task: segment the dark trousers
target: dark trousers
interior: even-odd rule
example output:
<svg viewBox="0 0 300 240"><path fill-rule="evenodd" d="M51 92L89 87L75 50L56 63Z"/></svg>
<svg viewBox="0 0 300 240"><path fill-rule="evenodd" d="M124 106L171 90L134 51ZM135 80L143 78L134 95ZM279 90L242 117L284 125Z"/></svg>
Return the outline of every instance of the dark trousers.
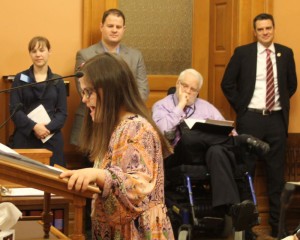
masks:
<svg viewBox="0 0 300 240"><path fill-rule="evenodd" d="M235 161L235 157L233 152L227 149L227 147L220 145L215 145L208 148L206 154L205 158L209 173L211 178L212 198L212 206L214 207L218 206L235 204L240 202L240 198L238 188L236 182L234 178L234 170L236 165Z"/></svg>
<svg viewBox="0 0 300 240"><path fill-rule="evenodd" d="M219 135L201 132L202 131L193 130L183 134L180 140L174 150L174 156L166 161L166 169L174 167L182 164L189 165L201 165L206 164L211 177L212 199L212 203L213 207L225 205L229 205L240 202L240 198L238 188L234 178L234 172L236 168L236 158L235 151L237 148L235 145L234 137L230 137L225 135Z"/></svg>
<svg viewBox="0 0 300 240"><path fill-rule="evenodd" d="M272 113L271 115L264 116L261 114L254 112L247 111L246 113L237 118L237 131L240 133L250 134L270 144L270 152L262 159L265 163L265 167L267 186L267 191L269 199L270 213L269 223L274 230L278 227L280 212L280 197L284 184L284 168L286 145L286 133L283 118L281 111ZM251 174L254 175L255 171L255 159L250 156L245 160Z"/></svg>

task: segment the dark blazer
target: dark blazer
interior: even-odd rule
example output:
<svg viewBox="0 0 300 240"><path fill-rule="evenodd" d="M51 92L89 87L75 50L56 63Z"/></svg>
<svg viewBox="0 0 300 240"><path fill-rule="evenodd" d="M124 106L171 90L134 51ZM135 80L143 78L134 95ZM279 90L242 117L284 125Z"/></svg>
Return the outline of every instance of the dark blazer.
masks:
<svg viewBox="0 0 300 240"><path fill-rule="evenodd" d="M123 58L130 68L137 82L138 89L140 93L143 100L146 101L148 97L149 93L149 88L145 65L143 57L140 51L126 46L120 43L120 50L119 55ZM76 57L75 71L81 64L85 62L89 59L97 55L105 52L104 48L101 41L100 42L90 46L77 52ZM86 107L81 101L76 111L71 133L71 138L70 140L71 144L78 145L79 132L80 133ZM79 95L81 91L80 86L78 79L76 79L76 85Z"/></svg>
<svg viewBox="0 0 300 240"><path fill-rule="evenodd" d="M65 123L67 116L67 99L64 81L61 79L55 82L43 83L34 86L22 88L11 92L10 97L10 109L11 115L17 104L22 103L23 107L15 113L12 119L15 126L15 131L13 137L13 148L45 148L53 152L50 162L51 165L58 164L65 167L65 164L63 151L64 143L61 131ZM40 105L41 103L46 110L51 120L46 126L49 131L55 134L45 143L35 137L33 130L33 127L37 124L26 115ZM33 71L33 65L30 68L16 75L12 85L12 87L25 86L31 83L35 83L36 82ZM47 80L60 76L53 74L50 68L48 68Z"/></svg>
<svg viewBox="0 0 300 240"><path fill-rule="evenodd" d="M241 116L246 111L254 92L256 77L257 55L257 42L255 42L250 44L242 46L236 48L233 55L230 60L225 71L222 81L221 86L224 94L227 99L236 112L237 114L237 118ZM290 103L289 99L295 92L297 88L297 79L295 67L295 63L292 49L282 45L274 43L276 59L278 82L278 86L280 98L279 97L287 133L288 129L289 115Z"/></svg>

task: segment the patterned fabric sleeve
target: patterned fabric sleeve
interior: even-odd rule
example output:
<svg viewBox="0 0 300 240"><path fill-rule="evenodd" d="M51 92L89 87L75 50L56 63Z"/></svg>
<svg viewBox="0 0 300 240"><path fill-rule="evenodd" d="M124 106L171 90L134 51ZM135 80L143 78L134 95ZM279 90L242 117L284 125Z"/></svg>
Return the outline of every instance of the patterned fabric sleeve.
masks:
<svg viewBox="0 0 300 240"><path fill-rule="evenodd" d="M144 121L133 121L129 120L121 123L115 131L111 139L109 150L103 162L104 166L109 172L106 176L102 197L102 201L104 205L104 210L110 218L109 222L113 224L124 224L134 219L143 212L150 207L149 204L151 199L151 205L156 202L160 202L163 198L159 193L161 188L157 186L158 179L158 161L161 161L161 146L158 136L150 124Z"/></svg>

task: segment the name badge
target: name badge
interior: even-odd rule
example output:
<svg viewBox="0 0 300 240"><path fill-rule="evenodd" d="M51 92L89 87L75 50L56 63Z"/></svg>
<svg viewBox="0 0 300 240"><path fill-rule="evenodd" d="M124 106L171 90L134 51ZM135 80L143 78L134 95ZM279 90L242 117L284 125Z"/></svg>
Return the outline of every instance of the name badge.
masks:
<svg viewBox="0 0 300 240"><path fill-rule="evenodd" d="M30 77L24 74L21 74L20 79L22 81L28 83L32 82L31 81Z"/></svg>

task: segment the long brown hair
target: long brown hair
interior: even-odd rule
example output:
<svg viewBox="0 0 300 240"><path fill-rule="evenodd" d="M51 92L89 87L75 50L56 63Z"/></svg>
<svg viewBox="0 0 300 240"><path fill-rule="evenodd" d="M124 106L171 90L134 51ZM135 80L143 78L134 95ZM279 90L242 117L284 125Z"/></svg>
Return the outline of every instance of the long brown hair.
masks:
<svg viewBox="0 0 300 240"><path fill-rule="evenodd" d="M159 135L162 145L164 154L170 153L170 145L161 133L152 119L148 110L140 95L134 76L127 64L122 58L117 55L109 53L104 53L96 56L86 62L81 70L84 72L84 80L87 86L95 90L97 96L97 100L94 123L88 113L86 113L80 141L81 150L88 154L93 162L98 156L101 160L107 151L110 139L113 132L120 119L119 118L119 114L122 108L129 112L137 114L145 118L152 125Z"/></svg>

